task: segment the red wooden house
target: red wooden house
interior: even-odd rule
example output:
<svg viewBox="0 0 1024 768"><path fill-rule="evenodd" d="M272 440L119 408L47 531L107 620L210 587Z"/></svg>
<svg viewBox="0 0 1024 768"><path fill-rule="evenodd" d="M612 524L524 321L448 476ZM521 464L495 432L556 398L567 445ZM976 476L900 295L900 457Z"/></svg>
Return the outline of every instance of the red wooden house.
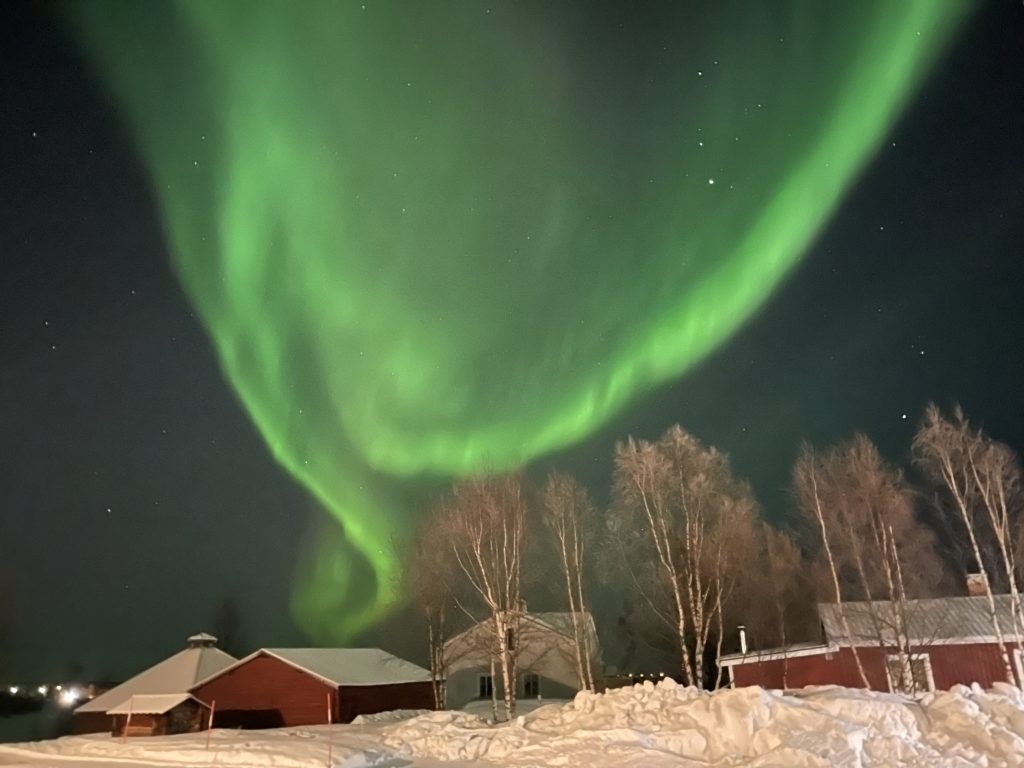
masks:
<svg viewBox="0 0 1024 768"><path fill-rule="evenodd" d="M213 727L269 728L327 723L329 709L331 723L347 723L358 715L400 709L433 709L434 699L429 671L378 649L301 648L297 649L261 649L197 684L191 691L192 695L214 707Z"/></svg>
<svg viewBox="0 0 1024 768"><path fill-rule="evenodd" d="M970 596L907 601L904 612L905 622L895 622L892 604L885 602L843 603L848 633L836 604L818 604L824 641L725 655L718 662L729 670L734 686L756 685L777 689L832 684L850 687L864 687L854 656L855 648L873 691L948 689L955 685L976 683L987 689L997 682L1008 682L1005 664L986 596ZM1024 661L1021 650L1024 634L1015 631L1010 595L996 595L996 617L1015 676L1024 680ZM903 678L894 627L905 625L910 645L912 682Z"/></svg>

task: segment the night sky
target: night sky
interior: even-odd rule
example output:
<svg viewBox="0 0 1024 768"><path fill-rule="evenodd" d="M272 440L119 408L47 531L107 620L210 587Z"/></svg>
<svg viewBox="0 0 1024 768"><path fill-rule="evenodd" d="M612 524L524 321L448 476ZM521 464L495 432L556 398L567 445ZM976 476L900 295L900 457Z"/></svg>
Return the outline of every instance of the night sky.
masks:
<svg viewBox="0 0 1024 768"><path fill-rule="evenodd" d="M161 3L4 4L0 13L0 255L0 607L11 625L6 673L15 680L62 675L79 663L93 677L121 677L181 646L186 635L211 626L214 607L226 595L239 601L245 640L262 647L347 638L388 598L380 576L394 566L379 544L450 477L487 467L569 468L606 498L614 441L630 434L653 438L675 421L730 454L773 520L786 520L789 471L802 440L824 445L863 430L894 460L904 462L924 404L958 402L995 437L1024 448L1024 78L1024 6L1018 2L893 2L861 4L770 3L752 19L746 3L560 4L453 3L440 13L366 1L282 19L283 5L241 15L228 3L211 12Z"/></svg>

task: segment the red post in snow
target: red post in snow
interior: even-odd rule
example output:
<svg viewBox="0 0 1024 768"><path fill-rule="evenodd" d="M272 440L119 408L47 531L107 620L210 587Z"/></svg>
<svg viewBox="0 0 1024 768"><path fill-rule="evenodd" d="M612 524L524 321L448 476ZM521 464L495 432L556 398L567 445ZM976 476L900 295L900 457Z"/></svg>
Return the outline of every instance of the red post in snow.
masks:
<svg viewBox="0 0 1024 768"><path fill-rule="evenodd" d="M206 743L206 750L208 751L210 747L210 743L216 703L216 699L212 699L208 723Z"/></svg>
<svg viewBox="0 0 1024 768"><path fill-rule="evenodd" d="M133 704L134 696L131 696L129 700L129 709L126 720L123 733L122 734L122 743L126 740L132 716Z"/></svg>
<svg viewBox="0 0 1024 768"><path fill-rule="evenodd" d="M328 754L327 759L327 768L331 768L333 763L332 736L331 728L330 727L332 723L332 695L329 691L326 698L327 702L327 722L328 726L327 739Z"/></svg>

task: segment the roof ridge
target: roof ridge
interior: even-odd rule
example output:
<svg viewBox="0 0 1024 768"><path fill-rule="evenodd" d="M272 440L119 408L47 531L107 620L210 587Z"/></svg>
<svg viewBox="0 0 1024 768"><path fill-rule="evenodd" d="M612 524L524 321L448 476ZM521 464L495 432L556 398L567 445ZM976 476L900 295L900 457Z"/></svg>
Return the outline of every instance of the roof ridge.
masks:
<svg viewBox="0 0 1024 768"><path fill-rule="evenodd" d="M197 651L190 659L192 668L189 678L190 682L193 683L197 681L197 679L203 655L204 647L191 647L186 649L186 651Z"/></svg>

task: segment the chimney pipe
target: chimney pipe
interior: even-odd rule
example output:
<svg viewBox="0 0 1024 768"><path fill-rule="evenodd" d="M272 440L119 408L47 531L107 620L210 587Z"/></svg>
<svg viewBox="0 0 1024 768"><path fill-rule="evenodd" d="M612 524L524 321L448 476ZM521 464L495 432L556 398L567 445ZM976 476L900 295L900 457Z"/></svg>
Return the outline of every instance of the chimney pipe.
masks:
<svg viewBox="0 0 1024 768"><path fill-rule="evenodd" d="M745 625L740 624L742 625L738 625L738 629L740 644L740 649L742 654L746 655L748 651L746 632Z"/></svg>
<svg viewBox="0 0 1024 768"><path fill-rule="evenodd" d="M980 596L986 594L985 581L985 575L981 572L969 572L966 577L966 581L967 591L969 596Z"/></svg>

